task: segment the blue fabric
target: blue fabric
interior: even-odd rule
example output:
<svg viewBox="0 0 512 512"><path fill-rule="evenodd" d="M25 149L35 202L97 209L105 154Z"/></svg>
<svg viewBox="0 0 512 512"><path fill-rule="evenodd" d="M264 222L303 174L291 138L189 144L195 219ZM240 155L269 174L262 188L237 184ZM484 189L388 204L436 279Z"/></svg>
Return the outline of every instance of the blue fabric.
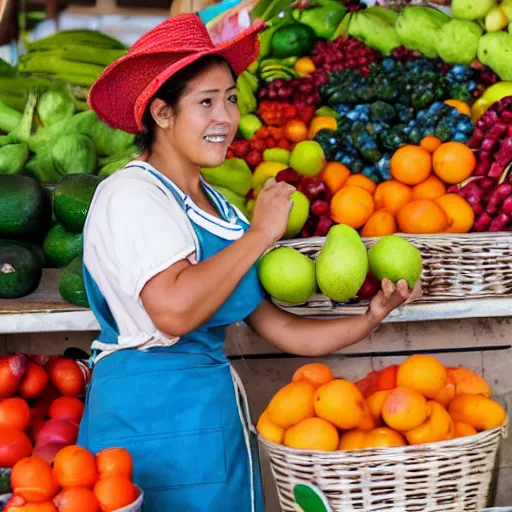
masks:
<svg viewBox="0 0 512 512"><path fill-rule="evenodd" d="M225 327L248 316L261 302L264 295L254 266L244 277L228 299L208 322L195 331L188 334L173 346L146 350L122 349L95 363L87 394L85 411L80 428L79 443L95 452L110 446L121 446L130 450L134 459L134 481L145 491L144 512L211 512L232 510L251 512L251 486L254 492L256 512L264 511L263 499L255 439L251 438L253 464L252 473L243 426L236 400L238 391L234 388L229 363L223 352ZM85 275L89 302L101 325L100 340L111 344L113 333L118 331L105 300L86 268ZM232 243L198 225L192 224L200 245L201 260L209 258ZM219 206L219 212L232 218L235 213L227 202L222 201L207 187L208 196ZM182 195L165 177L146 167L156 177L172 192L183 207ZM236 222L247 230L248 224L237 218Z"/></svg>

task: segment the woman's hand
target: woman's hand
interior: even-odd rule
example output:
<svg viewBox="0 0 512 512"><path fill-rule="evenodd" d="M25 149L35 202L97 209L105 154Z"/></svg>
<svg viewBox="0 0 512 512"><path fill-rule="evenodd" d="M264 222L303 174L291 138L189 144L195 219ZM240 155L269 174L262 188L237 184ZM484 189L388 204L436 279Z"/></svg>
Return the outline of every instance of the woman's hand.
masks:
<svg viewBox="0 0 512 512"><path fill-rule="evenodd" d="M266 181L255 202L250 231L262 234L266 237L266 241L269 247L283 236L286 230L289 214L292 204L290 198L295 189L292 185L282 182L277 183L273 177Z"/></svg>
<svg viewBox="0 0 512 512"><path fill-rule="evenodd" d="M381 284L382 288L371 301L367 315L377 324L381 322L395 309L404 303L418 299L422 296L421 283L419 279L411 292L409 289L408 284L405 280L400 280L395 286L390 280L385 278Z"/></svg>

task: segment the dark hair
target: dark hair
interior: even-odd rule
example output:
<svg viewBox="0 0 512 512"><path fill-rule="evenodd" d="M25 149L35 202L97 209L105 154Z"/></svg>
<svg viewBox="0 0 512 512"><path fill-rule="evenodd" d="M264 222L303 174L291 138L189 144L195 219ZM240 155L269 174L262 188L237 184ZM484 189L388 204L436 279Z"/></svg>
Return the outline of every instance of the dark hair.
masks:
<svg viewBox="0 0 512 512"><path fill-rule="evenodd" d="M151 114L150 108L153 100L157 98L166 102L171 108L176 109L179 102L186 88L188 83L212 65L227 63L235 82L238 76L224 58L218 55L210 55L201 58L172 75L157 91L148 103L142 119L144 130L136 134L135 139L135 143L140 151L144 152L150 149L153 141L156 124Z"/></svg>

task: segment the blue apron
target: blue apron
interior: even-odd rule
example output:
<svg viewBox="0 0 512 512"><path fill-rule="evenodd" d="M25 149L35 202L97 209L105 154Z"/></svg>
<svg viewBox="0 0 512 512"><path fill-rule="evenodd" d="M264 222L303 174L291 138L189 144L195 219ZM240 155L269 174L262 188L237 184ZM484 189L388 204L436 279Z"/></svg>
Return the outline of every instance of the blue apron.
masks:
<svg viewBox="0 0 512 512"><path fill-rule="evenodd" d="M256 440L249 428L250 420L243 390L233 375L230 364L223 352L226 325L245 319L261 302L264 295L254 266L243 278L227 300L209 321L196 330L184 336L174 346L141 350L131 348L118 350L96 362L87 392L85 412L80 427L79 444L95 452L107 447L120 446L130 450L134 460L134 482L144 490L145 497L143 511L148 512L210 512L234 510L238 512L263 512L264 508ZM191 209L188 198L171 182L148 165L141 163L140 167L151 173L169 189L190 218L198 243L196 254L198 262L209 258L233 243L193 219L207 214L196 207ZM84 266L84 276L89 303L101 326L98 342L116 343L120 332L106 302L92 276ZM215 190L203 182L204 189L224 220L230 222L234 229L247 230L248 226Z"/></svg>

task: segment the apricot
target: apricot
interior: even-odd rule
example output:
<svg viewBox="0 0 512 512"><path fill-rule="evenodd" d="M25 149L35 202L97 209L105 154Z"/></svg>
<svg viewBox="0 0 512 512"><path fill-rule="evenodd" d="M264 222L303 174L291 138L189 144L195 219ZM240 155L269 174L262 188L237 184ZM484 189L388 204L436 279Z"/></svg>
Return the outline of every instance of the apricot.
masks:
<svg viewBox="0 0 512 512"><path fill-rule="evenodd" d="M391 392L391 390L385 390L381 391L378 391L367 398L367 403L376 426L380 426L382 423L382 412L384 405L385 401Z"/></svg>
<svg viewBox="0 0 512 512"><path fill-rule="evenodd" d="M454 437L458 438L459 437L463 437L467 436L476 435L478 432L474 427L466 423L457 421L454 421Z"/></svg>
<svg viewBox="0 0 512 512"><path fill-rule="evenodd" d="M367 433L361 430L355 429L343 433L340 437L339 450L359 450L363 449L363 444Z"/></svg>
<svg viewBox="0 0 512 512"><path fill-rule="evenodd" d="M449 406L449 412L454 421L462 422L470 425L478 431L483 431L488 430L502 426L505 422L507 417L505 410L499 403L491 399L481 395L464 394L456 396Z"/></svg>
<svg viewBox="0 0 512 512"><path fill-rule="evenodd" d="M365 431L369 431L375 428L375 424L371 411L367 402L365 402L364 407L364 412L363 417L359 425L358 426L359 429Z"/></svg>
<svg viewBox="0 0 512 512"><path fill-rule="evenodd" d="M400 386L415 390L419 392L429 399L434 399L445 385L448 379L448 373L445 367L435 358L429 355L417 354L410 357L399 366L397 374L397 386Z"/></svg>
<svg viewBox="0 0 512 512"><path fill-rule="evenodd" d="M393 429L402 432L408 431L417 427L424 423L428 415L428 410L427 401L423 395L415 390L402 387L398 387L389 394L384 403L382 411L382 416L386 424Z"/></svg>
<svg viewBox="0 0 512 512"><path fill-rule="evenodd" d="M405 436L409 444L415 445L436 442L453 438L453 420L442 405L435 401L428 401L427 405L428 409L427 418L422 424L415 428L405 432Z"/></svg>
<svg viewBox="0 0 512 512"><path fill-rule="evenodd" d="M490 399L491 393L490 388L486 381L479 375L475 372L466 368L449 368L448 371L449 376L451 377L455 384L455 395L470 394L480 394Z"/></svg>
<svg viewBox="0 0 512 512"><path fill-rule="evenodd" d="M372 448L395 447L404 446L407 444L403 436L399 433L387 427L380 427L367 432L363 441L363 448Z"/></svg>
<svg viewBox="0 0 512 512"><path fill-rule="evenodd" d="M339 445L339 434L336 428L330 423L320 418L308 418L289 428L285 431L283 444L289 447L305 450L312 450L333 451L337 449Z"/></svg>
<svg viewBox="0 0 512 512"><path fill-rule="evenodd" d="M435 398L435 401L439 402L443 407L447 408L450 402L452 401L456 394L456 390L455 381L448 371L448 379L446 383L442 389L438 393Z"/></svg>
<svg viewBox="0 0 512 512"><path fill-rule="evenodd" d="M268 417L268 412L266 409L261 415L257 423L256 428L257 432L265 439L278 444L282 444L284 436L285 430L277 425L271 422Z"/></svg>
<svg viewBox="0 0 512 512"><path fill-rule="evenodd" d="M308 382L304 381L288 384L279 390L272 398L267 408L268 418L270 422L282 428L286 429L306 418L314 417L315 413L313 405L313 398L315 390L314 386Z"/></svg>
<svg viewBox="0 0 512 512"><path fill-rule="evenodd" d="M314 392L314 410L317 416L331 423L338 428L342 430L350 430L359 426L365 414L365 409L366 403L361 393L357 388L354 383L341 379L335 379L320 387Z"/></svg>

